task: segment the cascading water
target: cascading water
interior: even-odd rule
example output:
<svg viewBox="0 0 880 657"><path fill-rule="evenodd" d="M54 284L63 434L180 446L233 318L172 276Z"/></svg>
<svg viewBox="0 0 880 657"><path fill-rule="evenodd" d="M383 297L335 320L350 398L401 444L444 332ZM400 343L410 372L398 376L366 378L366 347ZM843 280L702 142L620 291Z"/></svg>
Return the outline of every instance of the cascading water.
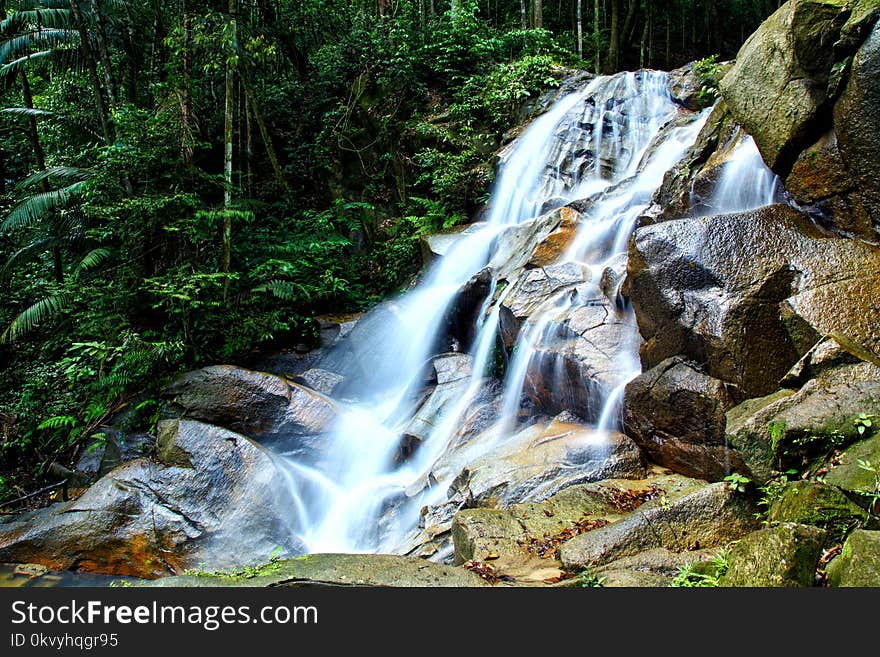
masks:
<svg viewBox="0 0 880 657"><path fill-rule="evenodd" d="M553 371L568 354L547 348L571 313L600 306L613 321L613 351L603 356L613 364L598 377L593 407L578 413L600 431L615 429L624 385L639 373L638 334L632 314L619 294L629 234L665 175L693 143L709 112L689 114L670 99L665 73L643 71L593 79L585 87L558 100L506 149L485 222L471 226L425 275L416 288L361 319L370 340L349 341L345 355L329 354L348 376L336 395L339 415L331 434L287 462L290 486L297 500L296 521L301 538L310 551L394 551L417 525L422 507L443 502L452 479L462 467L494 450L517 430L526 383L544 366ZM553 265L564 284L531 310L518 332L502 384L491 383L505 303L517 293L517 281L507 279L529 257L509 245L540 228L540 215L576 200L585 208L574 239ZM426 370L438 354L449 351L446 334L447 321L465 286L480 276L487 277L484 296L475 309L475 327L463 353L443 356L450 369L434 360L436 390L426 397ZM462 431L476 402L494 390L497 403L479 406L491 409L491 430L465 441ZM730 160L729 176L765 174L736 149ZM746 206L756 200L736 198L722 204Z"/></svg>

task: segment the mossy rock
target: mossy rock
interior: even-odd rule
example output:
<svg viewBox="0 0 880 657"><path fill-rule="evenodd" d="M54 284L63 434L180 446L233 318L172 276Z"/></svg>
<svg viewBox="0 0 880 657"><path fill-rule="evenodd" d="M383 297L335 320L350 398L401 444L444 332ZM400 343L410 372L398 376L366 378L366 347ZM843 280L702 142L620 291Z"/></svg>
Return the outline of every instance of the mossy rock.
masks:
<svg viewBox="0 0 880 657"><path fill-rule="evenodd" d="M774 472L794 468L800 471L807 469L811 463L859 439L855 420L860 413L873 413L880 408L880 368L870 363L842 364L807 381L798 391L780 390L763 398L751 399L728 411L726 431L729 444L741 454L753 479L760 484L768 480ZM880 463L880 452L874 457ZM847 489L836 481L828 481Z"/></svg>
<svg viewBox="0 0 880 657"><path fill-rule="evenodd" d="M150 582L145 586L172 587L186 586L205 587L329 586L408 587L480 587L488 584L476 574L462 568L438 564L421 559L395 555L375 554L311 554L300 557L272 562L258 567L232 572L219 572L191 573L185 576L164 578Z"/></svg>
<svg viewBox="0 0 880 657"><path fill-rule="evenodd" d="M732 548L728 557L729 567L718 584L726 587L808 587L813 585L816 568L827 533L823 530L812 526L793 523L784 523L778 526L762 529L747 535Z"/></svg>
<svg viewBox="0 0 880 657"><path fill-rule="evenodd" d="M827 568L828 581L831 586L842 587L880 587L880 531L857 530L850 535L843 547L840 555L831 561Z"/></svg>
<svg viewBox="0 0 880 657"><path fill-rule="evenodd" d="M456 563L474 560L482 561L492 554L501 556L497 565L519 560L526 552L526 544L529 540L559 535L579 521L594 520L615 523L636 508L628 509L619 506L621 500L640 500L638 508L651 508L659 505L661 497L673 502L705 486L705 482L675 474L654 476L641 480L612 479L568 487L546 500L539 502L516 504L506 509L491 509L481 508L463 509L456 514L452 529Z"/></svg>
<svg viewBox="0 0 880 657"><path fill-rule="evenodd" d="M824 529L828 532L826 539L828 545L839 543L848 532L856 527L868 526L873 522L869 514L850 500L841 490L834 486L806 481L799 481L786 486L780 497L774 501L770 507L767 520L772 523L796 523L815 526Z"/></svg>
<svg viewBox="0 0 880 657"><path fill-rule="evenodd" d="M854 495L861 505L866 507L871 504L873 499L870 494L874 492L880 493L877 489L878 484L877 473L869 471L859 465L859 461L868 462L880 471L880 432L872 437L854 444L836 459L837 465L834 465L825 478L826 483L834 485Z"/></svg>

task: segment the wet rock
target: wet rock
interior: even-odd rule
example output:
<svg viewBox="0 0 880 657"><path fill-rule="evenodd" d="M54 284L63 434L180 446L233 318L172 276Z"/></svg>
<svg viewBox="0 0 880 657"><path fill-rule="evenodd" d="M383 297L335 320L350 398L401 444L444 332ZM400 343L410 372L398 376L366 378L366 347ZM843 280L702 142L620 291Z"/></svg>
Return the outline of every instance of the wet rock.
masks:
<svg viewBox="0 0 880 657"><path fill-rule="evenodd" d="M295 377L293 381L319 393L326 395L332 395L335 388L338 384L344 380L344 377L336 373L318 368L312 368Z"/></svg>
<svg viewBox="0 0 880 657"><path fill-rule="evenodd" d="M501 231L495 238L496 248L488 264L489 269L493 271L498 281L506 281L511 284L519 278L538 246L546 240L550 234L559 229L566 217L571 218L572 214L559 210L553 210L535 219L510 226Z"/></svg>
<svg viewBox="0 0 880 657"><path fill-rule="evenodd" d="M854 177L850 173L844 163L839 150L836 132L832 130L823 135L818 141L799 154L789 175L785 180L785 187L795 201L823 223L845 235L876 241L877 237L862 195Z"/></svg>
<svg viewBox="0 0 880 657"><path fill-rule="evenodd" d="M0 561L38 563L57 570L75 569L92 572L152 578L177 573L196 567L209 569L237 567L267 561L279 546L287 556L304 550L288 523L293 505L284 476L271 455L250 439L223 429L190 420L161 421L159 435L161 462L144 459L133 460L104 476L76 500L47 508L18 520L0 526Z"/></svg>
<svg viewBox="0 0 880 657"><path fill-rule="evenodd" d="M708 485L672 503L634 512L623 520L578 536L563 544L560 550L560 559L567 570L575 571L591 566L600 565L654 548L662 547L677 552L725 545L755 529L754 506L747 497L731 490L724 482Z"/></svg>
<svg viewBox="0 0 880 657"><path fill-rule="evenodd" d="M733 143L738 129L725 103L721 99L712 109L694 143L678 163L673 166L664 176L663 182L652 198L650 206L639 219L640 226L694 216L693 207L702 207L712 191L720 173L720 166L709 166L708 162L716 152ZM719 163L717 155L714 162Z"/></svg>
<svg viewBox="0 0 880 657"><path fill-rule="evenodd" d="M848 538L844 544L840 555L835 558L828 564L827 571L829 585L837 587L880 587L880 531L855 530Z"/></svg>
<svg viewBox="0 0 880 657"><path fill-rule="evenodd" d="M840 489L835 486L805 481L799 481L787 485L780 496L770 506L767 519L770 523L782 523L789 522L815 526L827 530L827 544L831 545L841 542L847 533L857 527L870 527L874 524L867 512L852 502Z"/></svg>
<svg viewBox="0 0 880 657"><path fill-rule="evenodd" d="M472 559L483 561L494 555L499 572L504 571L512 564L518 565L528 557L531 541L540 542L549 538L560 537L577 523L596 521L597 526L618 521L636 508L648 508L659 505L661 498L676 499L703 486L703 482L675 475L655 474L644 479L634 480L616 479L571 486L541 502L515 504L505 509L470 508L461 510L456 514L452 532L455 549L455 563L462 563ZM551 548L547 557L553 556Z"/></svg>
<svg viewBox="0 0 880 657"><path fill-rule="evenodd" d="M631 315L619 311L612 302L600 295L595 295L592 300L583 300L584 304L572 310L561 310L550 316L546 326L544 337L537 346L528 366L522 393L540 409L549 414L569 411L588 421L597 421L602 410L602 401L617 383L620 375L619 356L637 335Z"/></svg>
<svg viewBox="0 0 880 657"><path fill-rule="evenodd" d="M874 229L871 238L876 242L880 237L880 165L877 154L880 143L880 89L876 83L880 73L880 25L876 25L854 57L848 83L834 109L834 124L837 132L840 157L858 186L858 197L870 217Z"/></svg>
<svg viewBox="0 0 880 657"><path fill-rule="evenodd" d="M102 438L85 449L77 462L75 470L88 475L103 476L116 467L129 461L146 456L151 452L155 444L155 436L143 433L128 433L113 429L101 429Z"/></svg>
<svg viewBox="0 0 880 657"><path fill-rule="evenodd" d="M791 0L784 4L749 37L738 53L735 64L720 82L721 94L736 119L755 139L765 161L774 172L786 176L798 152L815 140L822 131L819 120L820 112L827 100L826 92L835 58L833 46L848 15L840 13L846 3L842 0Z"/></svg>
<svg viewBox="0 0 880 657"><path fill-rule="evenodd" d="M669 72L668 83L670 94L673 100L687 109L694 111L701 109L704 105L700 96L700 92L702 88L702 82L695 72L694 67L695 62L691 62L682 67Z"/></svg>
<svg viewBox="0 0 880 657"><path fill-rule="evenodd" d="M168 577L149 583L150 586L170 587L189 586L301 587L325 586L359 587L480 587L489 585L478 575L462 568L437 564L421 559L395 555L375 554L323 554L317 553L286 560L278 560L256 569L251 569L244 573L208 574L196 576Z"/></svg>
<svg viewBox="0 0 880 657"><path fill-rule="evenodd" d="M322 315L315 318L318 325L320 339L322 348L329 348L333 346L340 340L346 337L352 330L361 316L360 312L359 313L345 314Z"/></svg>
<svg viewBox="0 0 880 657"><path fill-rule="evenodd" d="M610 478L629 478L638 479L644 476L644 460L638 448L626 435L613 433L601 434L585 426L553 421L547 426L535 425L509 438L491 455L472 462L451 483L450 498L463 500L468 506L506 506L518 502L546 499L567 486Z"/></svg>
<svg viewBox="0 0 880 657"><path fill-rule="evenodd" d="M290 383L290 403L278 431L290 431L294 429L301 429L309 433L321 433L329 430L337 416L337 408L333 401L321 393L295 383Z"/></svg>
<svg viewBox="0 0 880 657"><path fill-rule="evenodd" d="M674 357L664 361L628 384L624 396L624 424L626 431L647 454L653 462L686 475L717 482L733 471L743 471L743 464L738 454L726 446L725 439L726 411L734 405L737 392L731 386L704 374L695 364L680 357Z"/></svg>
<svg viewBox="0 0 880 657"><path fill-rule="evenodd" d="M511 290L504 298L502 305L504 316L502 323L502 335L507 346L515 344L522 322L538 311L542 306L563 291L574 287L589 279L589 273L576 263L566 263L559 265L553 265L542 268L526 270L517 280Z"/></svg>
<svg viewBox="0 0 880 657"><path fill-rule="evenodd" d="M439 258L447 254L452 247L466 234L475 230L474 226L467 225L465 226L457 226L443 232L420 237L420 244L422 260L422 264L426 267Z"/></svg>
<svg viewBox="0 0 880 657"><path fill-rule="evenodd" d="M446 376L453 376L455 372L440 369L437 374L444 378L444 383L439 384L433 389L414 415L412 419L403 432L405 436L420 443L426 439L450 414L464 410L457 408L464 397L470 385L469 375L464 375L459 370L460 378L446 380ZM467 368L470 364L470 356L464 356L463 362L467 362Z"/></svg>
<svg viewBox="0 0 880 657"><path fill-rule="evenodd" d="M537 268L546 267L555 263L562 257L573 242L577 234L580 223L583 218L579 212L569 207L562 207L555 211L559 217L559 223L534 250L528 265Z"/></svg>
<svg viewBox="0 0 880 657"><path fill-rule="evenodd" d="M186 373L172 383L165 394L170 403L172 416L191 418L249 434L273 433L283 421L290 404L290 388L286 381L276 376L228 365L217 365Z"/></svg>
<svg viewBox="0 0 880 657"><path fill-rule="evenodd" d="M747 397L762 396L774 391L791 366L823 336L838 330L869 351L880 351L880 329L874 321L876 300L880 297L880 252L868 244L824 235L807 217L786 206L776 205L744 213L662 223L637 229L630 244L630 259L625 292L630 295L644 342L640 350L644 369L650 369L672 355L683 355L705 366L707 375L737 385Z"/></svg>
<svg viewBox="0 0 880 657"><path fill-rule="evenodd" d="M598 575L603 577L607 573L612 576L616 582L619 576L615 573L627 573L626 577L629 578L629 573L649 573L654 576L656 584L650 584L654 586L667 586L683 567L697 563L709 562L718 551L714 549L680 552L675 552L662 548L654 548L635 555L616 560L596 569ZM605 586L609 586L606 579Z"/></svg>
<svg viewBox="0 0 880 657"><path fill-rule="evenodd" d="M469 380L472 374L473 359L469 354L457 353L450 353L440 355L433 360L433 365L436 381L440 386L462 380Z"/></svg>
<svg viewBox="0 0 880 657"><path fill-rule="evenodd" d="M729 587L808 587L814 584L816 569L826 532L815 527L793 523L784 523L778 526L756 531L742 538L730 551L728 571L720 578L719 585Z"/></svg>
<svg viewBox="0 0 880 657"><path fill-rule="evenodd" d="M790 468L802 469L811 461L855 440L858 435L854 419L861 413L880 407L880 368L867 363L836 368L808 381L797 391L781 390L769 396L750 400L730 410L727 415L727 435L729 444L739 452L754 479L759 482L765 481L777 470L783 471Z"/></svg>

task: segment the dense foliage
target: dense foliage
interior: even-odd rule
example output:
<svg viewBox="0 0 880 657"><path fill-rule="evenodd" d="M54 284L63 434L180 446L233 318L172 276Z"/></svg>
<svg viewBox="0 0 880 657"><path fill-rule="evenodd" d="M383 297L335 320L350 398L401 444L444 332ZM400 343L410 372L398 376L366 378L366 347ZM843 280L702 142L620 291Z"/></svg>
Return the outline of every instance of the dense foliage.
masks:
<svg viewBox="0 0 880 657"><path fill-rule="evenodd" d="M727 58L775 4L757 0L643 0L480 2L476 0L228 0L220 1L12 0L0 4L0 122L0 285L0 500L21 494L56 461L66 462L96 435L108 418L127 406L132 424L150 425L158 407L149 397L165 376L184 367L243 358L254 351L278 349L314 338L314 315L362 309L408 282L418 269L418 236L467 220L484 199L491 181L492 159L505 131L523 118L523 106L554 86L570 67L607 70L644 65L671 67L715 52Z"/></svg>

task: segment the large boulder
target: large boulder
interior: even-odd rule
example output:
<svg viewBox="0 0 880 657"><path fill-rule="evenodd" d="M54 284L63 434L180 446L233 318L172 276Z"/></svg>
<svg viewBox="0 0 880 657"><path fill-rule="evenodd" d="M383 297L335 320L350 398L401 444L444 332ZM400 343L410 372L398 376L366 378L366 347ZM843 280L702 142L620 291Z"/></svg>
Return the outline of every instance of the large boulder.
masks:
<svg viewBox="0 0 880 657"><path fill-rule="evenodd" d="M728 587L808 587L814 584L817 566L826 531L812 526L790 523L760 530L743 537L731 550L728 558L729 568L721 578L719 584Z"/></svg>
<svg viewBox="0 0 880 657"><path fill-rule="evenodd" d="M837 134L831 129L823 135L813 144L799 154L785 182L785 188L796 202L815 216L821 222L829 225L845 235L877 242L877 235L858 179L854 177L845 164L840 152Z"/></svg>
<svg viewBox="0 0 880 657"><path fill-rule="evenodd" d="M584 533L620 520L637 508L648 508L660 505L661 499L676 500L704 486L705 482L677 475L653 474L647 478L636 480L614 479L571 486L543 501L516 504L504 509L470 508L461 510L456 514L452 530L456 564L471 560L483 561L493 558L498 560L499 570L520 562L530 553L542 559L553 557L559 545L578 533Z"/></svg>
<svg viewBox="0 0 880 657"><path fill-rule="evenodd" d="M874 231L871 236L876 242L880 237L880 162L877 155L880 144L880 85L877 81L880 77L880 23L876 25L854 57L848 83L834 109L834 124L837 134L840 157L848 172L856 183L858 190L857 201L861 203L870 217Z"/></svg>
<svg viewBox="0 0 880 657"><path fill-rule="evenodd" d="M265 562L280 548L282 554L293 555L304 551L292 528L294 503L282 467L272 455L250 439L227 430L189 420L176 420L159 423L160 462L140 458L118 467L98 481L78 499L41 510L0 526L0 561L40 563L55 570L70 569L150 578L183 572L193 568L227 568Z"/></svg>
<svg viewBox="0 0 880 657"><path fill-rule="evenodd" d="M868 350L880 351L880 329L875 321L877 300L880 296L880 250L858 241L832 237L822 232L806 216L787 206L775 205L744 213L665 222L637 229L631 241L628 274L625 290L630 295L644 342L640 350L645 370L674 355L684 355L706 366L707 375L737 385L746 397L765 395L777 390L780 379L822 336L838 330Z"/></svg>
<svg viewBox="0 0 880 657"><path fill-rule="evenodd" d="M320 393L307 387L268 373L253 371L229 365L217 365L186 373L173 382L165 393L168 403L165 412L166 417L193 419L223 427L255 438L293 432L319 433L327 430L336 418L336 408L332 401Z"/></svg>
<svg viewBox="0 0 880 657"><path fill-rule="evenodd" d="M645 473L644 459L639 449L632 440L623 434L598 432L586 426L557 420L545 425L538 424L524 430L513 436L491 454L471 462L462 470L451 484L450 498L472 506L505 507L518 502L542 500L571 485L613 478L641 479ZM441 465L435 480L443 481Z"/></svg>
<svg viewBox="0 0 880 657"><path fill-rule="evenodd" d="M290 403L290 389L288 383L282 378L229 365L216 365L183 374L169 385L166 395L175 415L226 427L236 432L252 434L271 433L282 423Z"/></svg>
<svg viewBox="0 0 880 657"><path fill-rule="evenodd" d="M725 439L726 411L734 406L737 393L732 386L704 374L697 365L680 357L672 357L639 376L626 386L624 398L624 424L626 431L647 454L652 461L688 476L714 481L720 480L734 471L743 471L743 464L738 454L727 446Z"/></svg>
<svg viewBox="0 0 880 657"><path fill-rule="evenodd" d="M841 553L829 563L827 569L828 581L831 586L844 587L880 587L880 531L855 530L848 538L844 544Z"/></svg>
<svg viewBox="0 0 880 657"><path fill-rule="evenodd" d="M753 530L756 524L754 505L748 497L732 490L726 483L721 482L708 485L678 500L634 512L623 520L578 536L563 544L559 551L560 559L567 570L575 571L592 566L600 565L654 548L664 548L676 552L723 546Z"/></svg>
<svg viewBox="0 0 880 657"><path fill-rule="evenodd" d="M856 419L860 413L871 413L880 408L880 368L867 362L834 368L808 381L797 390L780 390L768 396L749 400L727 412L727 440L741 455L751 475L759 482L767 481L775 470L804 469L811 461L851 442L858 437ZM847 470L841 470L839 477Z"/></svg>
<svg viewBox="0 0 880 657"><path fill-rule="evenodd" d="M745 42L738 54L734 65L720 82L721 94L736 119L755 139L765 161L775 172L785 175L799 152L815 140L821 112L828 100L827 89L835 58L834 45L849 13L841 13L846 4L845 0L789 0L762 24Z"/></svg>

